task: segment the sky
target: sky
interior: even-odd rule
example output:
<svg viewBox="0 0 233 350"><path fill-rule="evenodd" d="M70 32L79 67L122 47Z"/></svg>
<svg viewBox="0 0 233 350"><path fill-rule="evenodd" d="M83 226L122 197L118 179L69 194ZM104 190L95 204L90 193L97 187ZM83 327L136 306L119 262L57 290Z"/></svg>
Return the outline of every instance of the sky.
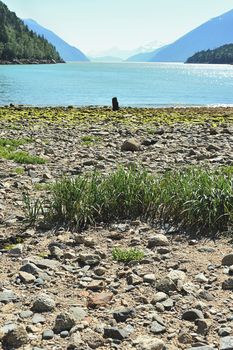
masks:
<svg viewBox="0 0 233 350"><path fill-rule="evenodd" d="M172 42L178 38L211 18L221 15L223 13L233 9L233 0L3 0L4 3L21 18L31 18L35 20L40 24L50 29L60 36L69 43L81 49L86 53L94 52L99 53L113 47L117 47L126 50L130 50L144 45L151 42L158 41L166 44Z"/></svg>

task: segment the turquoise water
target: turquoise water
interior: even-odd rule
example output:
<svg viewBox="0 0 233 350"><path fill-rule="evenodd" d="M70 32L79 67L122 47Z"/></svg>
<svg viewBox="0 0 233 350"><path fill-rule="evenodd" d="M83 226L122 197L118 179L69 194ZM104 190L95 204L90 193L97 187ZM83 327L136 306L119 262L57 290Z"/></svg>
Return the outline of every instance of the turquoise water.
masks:
<svg viewBox="0 0 233 350"><path fill-rule="evenodd" d="M233 105L233 66L213 65L193 65L158 63L105 63L67 63L69 64L47 65L0 66L0 105L5 105L10 103L40 106L52 105L72 105L76 106L95 105L110 105L112 96L117 96L121 105L128 106L158 106L221 105Z"/></svg>

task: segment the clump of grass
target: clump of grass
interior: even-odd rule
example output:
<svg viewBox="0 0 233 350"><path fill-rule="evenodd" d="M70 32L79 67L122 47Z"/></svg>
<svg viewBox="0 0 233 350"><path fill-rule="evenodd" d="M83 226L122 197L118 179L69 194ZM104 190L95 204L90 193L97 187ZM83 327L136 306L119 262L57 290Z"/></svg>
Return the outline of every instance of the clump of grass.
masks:
<svg viewBox="0 0 233 350"><path fill-rule="evenodd" d="M12 160L20 164L45 164L46 162L43 158L36 156L31 155L28 153L23 151L19 151L17 152L11 152L7 155L7 159Z"/></svg>
<svg viewBox="0 0 233 350"><path fill-rule="evenodd" d="M10 139L0 138L0 146L3 147L9 146L15 148L16 148L22 145L32 142L32 139L30 138L13 139Z"/></svg>
<svg viewBox="0 0 233 350"><path fill-rule="evenodd" d="M17 147L18 147L27 143L31 142L33 140L30 138L24 138L20 139L0 139L0 158L9 159L7 160L12 160L20 164L45 164L45 160L37 156L30 155L28 152L22 151L17 151Z"/></svg>
<svg viewBox="0 0 233 350"><path fill-rule="evenodd" d="M137 261L141 261L144 257L144 252L141 251L135 248L125 249L118 248L114 248L112 252L112 255L113 259L119 262L124 262Z"/></svg>
<svg viewBox="0 0 233 350"><path fill-rule="evenodd" d="M138 218L163 225L170 225L182 230L205 234L226 231L232 227L233 221L233 167L221 167L213 170L198 168L189 168L167 172L162 175L152 175L145 171L137 168L125 169L121 168L111 174L104 176L96 172L89 176L81 175L73 179L65 178L55 184L51 189L51 193L48 203L48 212L45 218L47 223L62 225L81 230L91 225L102 222L107 223L129 219L133 220Z"/></svg>
<svg viewBox="0 0 233 350"><path fill-rule="evenodd" d="M94 144L95 143L100 141L100 137L96 136L88 135L86 135L82 137L81 140L82 145L90 146Z"/></svg>
<svg viewBox="0 0 233 350"><path fill-rule="evenodd" d="M23 175L25 171L24 168L20 167L18 167L14 169L14 172L18 175Z"/></svg>
<svg viewBox="0 0 233 350"><path fill-rule="evenodd" d="M25 208L26 220L30 226L34 225L38 220L41 216L45 216L45 210L44 201L38 198L34 200L31 199L29 195L25 193L23 196L24 206Z"/></svg>

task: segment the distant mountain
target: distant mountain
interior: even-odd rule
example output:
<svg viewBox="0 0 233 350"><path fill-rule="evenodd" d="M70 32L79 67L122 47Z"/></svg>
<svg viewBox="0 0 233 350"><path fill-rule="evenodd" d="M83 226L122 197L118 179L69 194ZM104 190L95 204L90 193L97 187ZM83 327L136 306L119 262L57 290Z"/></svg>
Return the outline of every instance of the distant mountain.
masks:
<svg viewBox="0 0 233 350"><path fill-rule="evenodd" d="M214 49L225 44L233 43L233 10L232 10L218 17L212 19L193 30L182 37L159 52L155 53L155 55L149 61L156 62L184 62L198 51L210 49Z"/></svg>
<svg viewBox="0 0 233 350"><path fill-rule="evenodd" d="M220 47L216 49L212 50L201 51L196 53L192 57L188 58L187 63L198 63L219 64L233 64L233 44L228 44Z"/></svg>
<svg viewBox="0 0 233 350"><path fill-rule="evenodd" d="M56 50L46 39L39 37L28 29L24 24L22 20L17 17L15 13L10 11L6 5L0 0L0 63L51 63L62 62L61 58Z"/></svg>
<svg viewBox="0 0 233 350"><path fill-rule="evenodd" d="M43 27L35 21L31 19L23 19L24 23L28 26L28 28L37 34L44 37L46 39L53 45L54 45L57 50L62 58L66 61L89 61L89 60L80 50L75 47L72 46L67 43L57 35L51 31Z"/></svg>
<svg viewBox="0 0 233 350"><path fill-rule="evenodd" d="M93 62L110 63L116 63L123 62L123 59L122 59L118 57L108 56L104 56L102 57L89 57L92 63Z"/></svg>
<svg viewBox="0 0 233 350"><path fill-rule="evenodd" d="M155 51L146 52L142 52L132 56L127 59L128 62L147 62L151 61L151 60L154 56L157 53L164 49L168 45L161 47L154 50Z"/></svg>

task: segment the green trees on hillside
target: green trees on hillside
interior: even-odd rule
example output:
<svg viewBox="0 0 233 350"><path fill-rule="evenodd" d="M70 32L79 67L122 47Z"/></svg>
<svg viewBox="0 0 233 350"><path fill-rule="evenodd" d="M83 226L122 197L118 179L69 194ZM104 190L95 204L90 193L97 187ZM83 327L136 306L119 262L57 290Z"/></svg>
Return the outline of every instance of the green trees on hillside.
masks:
<svg viewBox="0 0 233 350"><path fill-rule="evenodd" d="M44 60L53 60L57 62L61 62L62 61L59 55L56 50L47 40L42 37L38 36L27 28L24 24L16 15L16 14L10 11L5 4L0 1L0 60L5 61L12 61L13 59Z"/></svg>
<svg viewBox="0 0 233 350"><path fill-rule="evenodd" d="M209 50L203 51L198 52L188 59L186 63L199 63L220 64L233 64L233 44L227 44L213 50Z"/></svg>

